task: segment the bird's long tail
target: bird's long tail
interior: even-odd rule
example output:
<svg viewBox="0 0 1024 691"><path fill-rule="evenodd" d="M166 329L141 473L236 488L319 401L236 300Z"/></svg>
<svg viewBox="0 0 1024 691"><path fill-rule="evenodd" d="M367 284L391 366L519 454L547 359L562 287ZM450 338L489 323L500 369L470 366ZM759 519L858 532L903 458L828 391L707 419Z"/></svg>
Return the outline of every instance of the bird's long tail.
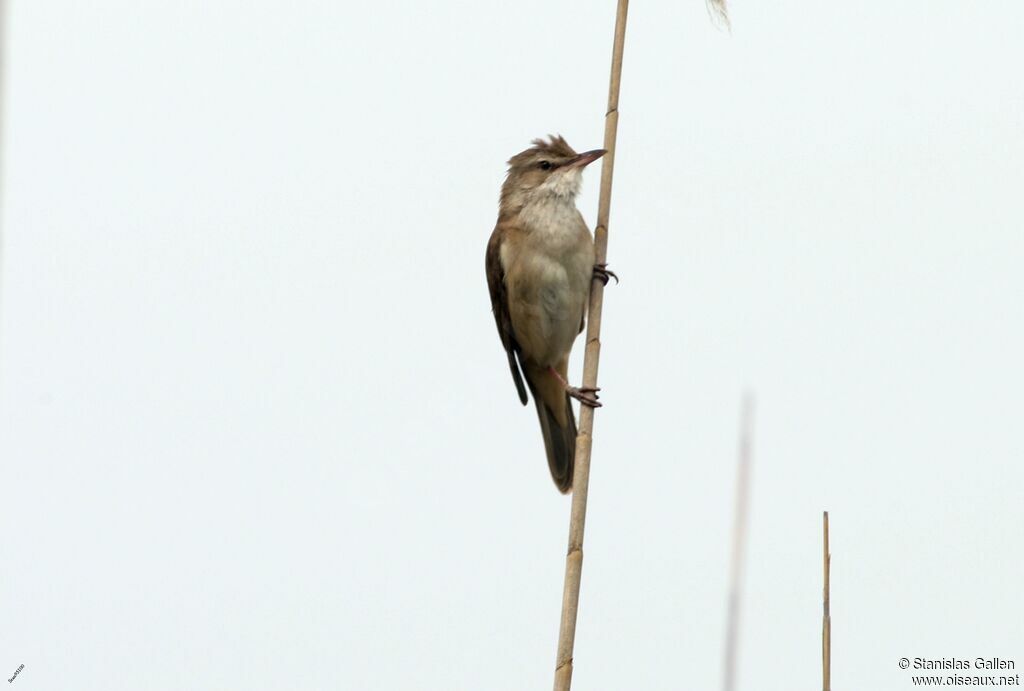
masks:
<svg viewBox="0 0 1024 691"><path fill-rule="evenodd" d="M536 406L550 472L553 480L560 492L567 493L572 489L577 428L569 396L562 385L547 370L529 371L534 368L527 367L527 382ZM552 405L563 408L556 412Z"/></svg>

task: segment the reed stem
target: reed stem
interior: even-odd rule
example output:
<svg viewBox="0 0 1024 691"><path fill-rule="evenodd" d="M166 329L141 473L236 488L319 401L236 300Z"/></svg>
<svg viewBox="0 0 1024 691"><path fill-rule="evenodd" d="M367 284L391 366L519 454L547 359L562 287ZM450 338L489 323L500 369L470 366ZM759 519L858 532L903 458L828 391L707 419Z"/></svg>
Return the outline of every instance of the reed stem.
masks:
<svg viewBox="0 0 1024 691"><path fill-rule="evenodd" d="M575 457L568 545L554 684L555 691L570 691L573 667L573 655L583 556L583 543L587 504L594 415L594 408L581 406ZM613 173L616 151L619 94L628 4L628 0L618 0L603 148L608 151L603 159L597 223L594 233L596 263L602 264L607 261L608 230ZM584 387L596 387L600 353L600 334L604 284L595 279L592 283L587 320L587 331L582 382Z"/></svg>

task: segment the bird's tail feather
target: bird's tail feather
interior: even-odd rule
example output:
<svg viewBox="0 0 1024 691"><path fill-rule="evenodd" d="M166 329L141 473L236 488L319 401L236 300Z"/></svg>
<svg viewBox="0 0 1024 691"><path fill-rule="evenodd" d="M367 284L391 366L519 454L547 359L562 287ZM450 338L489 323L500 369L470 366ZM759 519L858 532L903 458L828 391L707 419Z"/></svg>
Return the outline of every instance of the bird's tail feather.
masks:
<svg viewBox="0 0 1024 691"><path fill-rule="evenodd" d="M575 419L568 394L564 395L565 414L568 424L563 427L542 398L537 395L531 383L530 387L536 407L543 438L550 472L553 480L560 492L567 493L572 489L574 467L575 445L577 430Z"/></svg>

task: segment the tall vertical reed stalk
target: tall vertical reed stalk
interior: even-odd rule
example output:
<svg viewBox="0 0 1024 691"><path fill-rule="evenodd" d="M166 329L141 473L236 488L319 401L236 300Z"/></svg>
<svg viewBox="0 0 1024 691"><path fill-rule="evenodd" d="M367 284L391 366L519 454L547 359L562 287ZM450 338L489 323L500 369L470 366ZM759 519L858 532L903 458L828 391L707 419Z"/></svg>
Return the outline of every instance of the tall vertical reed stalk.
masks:
<svg viewBox="0 0 1024 691"><path fill-rule="evenodd" d="M582 550L587 506L594 409L587 406L581 406L574 465L573 490L560 626L556 660L554 691L570 691L573 667L573 655L583 556ZM619 95L628 4L628 0L618 0L603 148L608 152L603 159L597 222L594 233L596 262L601 265L607 261L608 230L613 173L615 161ZM589 305L582 387L596 387L600 353L600 333L604 286L599 280L593 280Z"/></svg>

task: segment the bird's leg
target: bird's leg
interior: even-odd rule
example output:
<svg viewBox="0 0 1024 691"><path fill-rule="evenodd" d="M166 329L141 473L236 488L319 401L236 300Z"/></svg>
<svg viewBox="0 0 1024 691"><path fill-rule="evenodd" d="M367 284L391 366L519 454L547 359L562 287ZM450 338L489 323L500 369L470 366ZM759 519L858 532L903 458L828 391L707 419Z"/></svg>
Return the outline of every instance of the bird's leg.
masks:
<svg viewBox="0 0 1024 691"><path fill-rule="evenodd" d="M602 405L598 400L597 393L601 388L581 387L571 386L554 367L549 366L548 370L564 387L568 395L577 400L582 404L593 408L602 407Z"/></svg>
<svg viewBox="0 0 1024 691"><path fill-rule="evenodd" d="M594 265L593 274L594 278L602 282L602 284L606 286L609 282L609 278L614 278L618 285L619 279L615 273L607 268L607 263L599 263Z"/></svg>

